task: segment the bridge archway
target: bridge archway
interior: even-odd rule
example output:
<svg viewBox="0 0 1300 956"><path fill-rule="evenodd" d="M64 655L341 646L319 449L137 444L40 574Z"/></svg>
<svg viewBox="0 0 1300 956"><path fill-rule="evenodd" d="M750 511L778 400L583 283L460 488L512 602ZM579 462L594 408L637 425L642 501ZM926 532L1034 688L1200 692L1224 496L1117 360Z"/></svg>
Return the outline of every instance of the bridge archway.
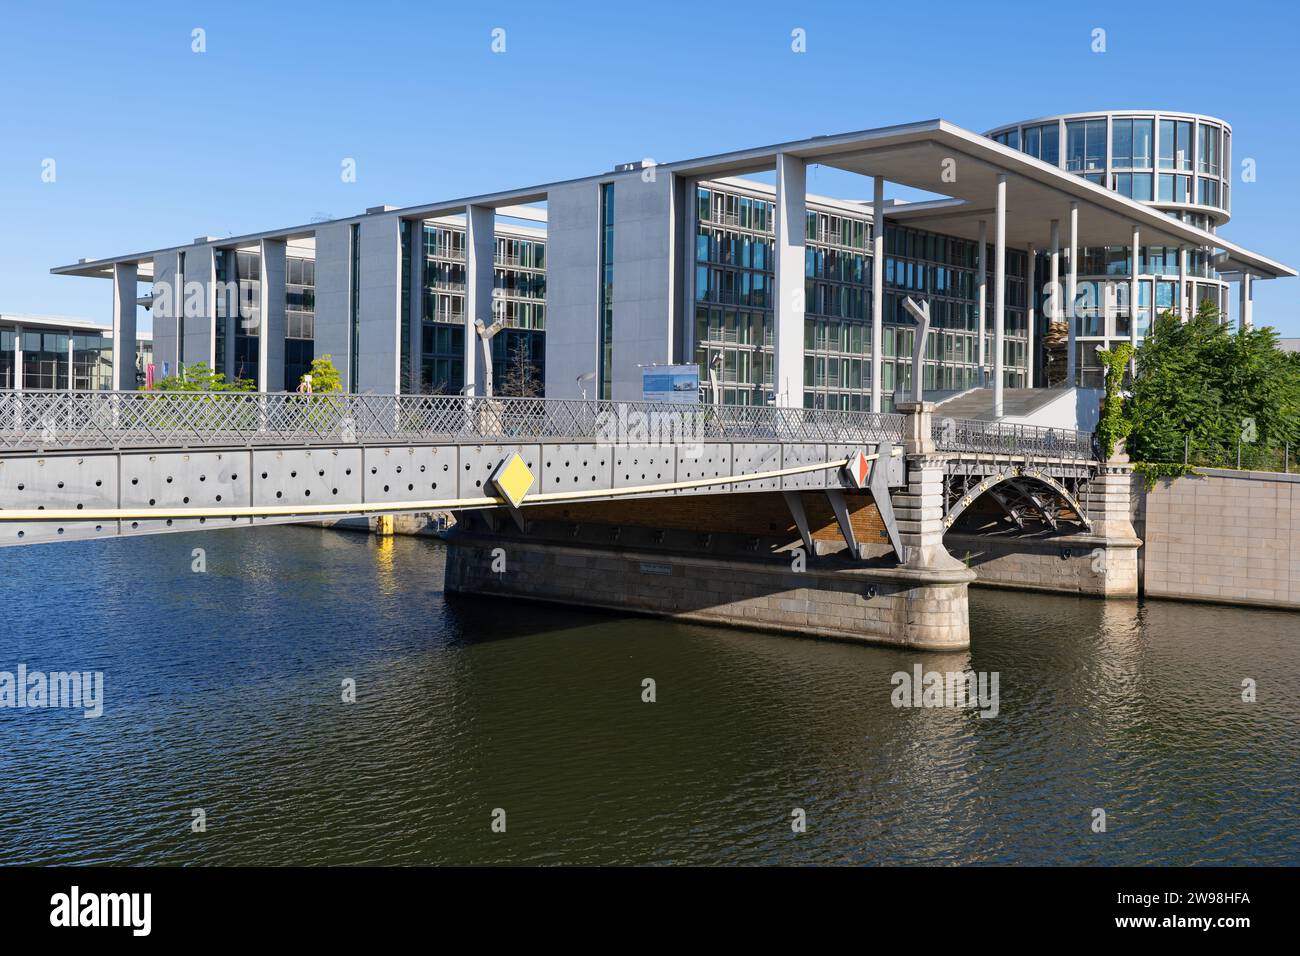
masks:
<svg viewBox="0 0 1300 956"><path fill-rule="evenodd" d="M1064 526L1092 531L1092 524L1085 507L1074 493L1058 479L1041 469L1030 466L1012 465L981 475L950 475L945 486L945 514L943 519L945 532L952 530L960 518L975 506L989 506L1018 530L1045 528L1055 532Z"/></svg>

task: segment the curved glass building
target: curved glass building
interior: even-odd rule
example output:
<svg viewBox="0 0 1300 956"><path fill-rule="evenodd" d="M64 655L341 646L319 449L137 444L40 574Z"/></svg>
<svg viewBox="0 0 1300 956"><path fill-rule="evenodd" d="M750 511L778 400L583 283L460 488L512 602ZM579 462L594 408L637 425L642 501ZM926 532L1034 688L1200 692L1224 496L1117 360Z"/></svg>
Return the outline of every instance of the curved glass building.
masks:
<svg viewBox="0 0 1300 956"><path fill-rule="evenodd" d="M1132 199L1152 205L1173 218L1213 233L1230 219L1232 127L1225 120L1201 114L1155 110L1118 110L1043 117L998 127L984 134L994 140ZM1074 383L1091 386L1102 384L1097 348L1124 341L1139 342L1149 329L1153 316L1168 309L1187 317L1207 299L1228 315L1228 281L1215 270L1211 249L1189 248L1182 263L1178 247L1142 245L1137 258L1137 309L1130 308L1129 293L1134 266L1129 246L1081 247L1075 308L1079 321L1073 346ZM1063 369L1045 369L1038 382L1062 381ZM1040 274L1034 287L1044 291L1048 278ZM1039 334L1048 332L1045 316L1039 323Z"/></svg>

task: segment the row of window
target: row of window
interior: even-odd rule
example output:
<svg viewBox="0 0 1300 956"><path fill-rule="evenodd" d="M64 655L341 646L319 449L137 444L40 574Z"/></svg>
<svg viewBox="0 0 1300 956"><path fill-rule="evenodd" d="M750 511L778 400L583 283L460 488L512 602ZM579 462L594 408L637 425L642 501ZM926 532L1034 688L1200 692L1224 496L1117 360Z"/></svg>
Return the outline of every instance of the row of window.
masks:
<svg viewBox="0 0 1300 956"><path fill-rule="evenodd" d="M544 270L546 266L545 253L545 240L497 235L494 244L494 262L499 265L528 269ZM463 227L425 223L423 231L423 245L425 258L463 262L467 260L466 243L466 233Z"/></svg>
<svg viewBox="0 0 1300 956"><path fill-rule="evenodd" d="M1066 149L1064 168L1132 199L1145 202L1196 204L1229 209L1229 184L1220 177L1226 175L1230 158L1231 131L1216 124L1169 119L1114 117L1110 121L1110 182L1105 184L1107 119L1097 118L1065 121ZM1055 165L1059 165L1059 125L1053 122L996 133L994 140ZM1115 170L1145 170L1141 172L1119 172Z"/></svg>
<svg viewBox="0 0 1300 956"><path fill-rule="evenodd" d="M1219 158L1229 155L1231 132L1215 124L1172 119L1160 119L1157 145L1155 118L1114 117L1110 120L1111 132L1110 165L1112 169L1162 169L1192 171L1194 162L1199 173L1218 178L1222 165ZM1098 170L1105 168L1107 125L1106 118L1066 120L1066 169L1075 172ZM1055 165L1059 164L1059 126L1052 122L1024 128L1005 131L993 137L996 141ZM1196 129L1196 150L1194 159L1192 148L1193 125Z"/></svg>
<svg viewBox="0 0 1300 956"><path fill-rule="evenodd" d="M711 226L745 230L761 235L775 233L775 201L697 187L697 217L701 235L709 235ZM868 250L872 239L872 226L866 219L810 209L805 212L806 224L805 237L808 241L851 249Z"/></svg>
<svg viewBox="0 0 1300 956"><path fill-rule="evenodd" d="M1080 250L1079 274L1089 276L1129 276L1132 272L1132 259L1130 246L1112 246L1108 247L1086 247ZM1178 275L1178 248L1170 246L1141 246L1139 250L1138 275ZM1187 253L1188 275L1203 278L1217 278L1218 273L1213 270L1210 253L1203 249L1189 249Z"/></svg>

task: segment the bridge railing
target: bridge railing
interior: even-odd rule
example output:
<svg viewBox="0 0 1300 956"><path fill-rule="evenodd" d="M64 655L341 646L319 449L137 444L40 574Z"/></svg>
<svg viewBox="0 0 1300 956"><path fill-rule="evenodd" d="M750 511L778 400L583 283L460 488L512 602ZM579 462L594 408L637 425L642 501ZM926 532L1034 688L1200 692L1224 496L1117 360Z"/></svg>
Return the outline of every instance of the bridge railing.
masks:
<svg viewBox="0 0 1300 956"><path fill-rule="evenodd" d="M0 390L0 451L11 451L360 443L471 443L561 440L597 441L608 444L654 444L711 441L874 443L903 441L903 415L774 407L448 396L328 394L315 395L202 392Z"/></svg>
<svg viewBox="0 0 1300 956"><path fill-rule="evenodd" d="M1095 450L1092 432L1027 425L936 417L931 421L931 436L937 450L1012 455L1042 458L1094 459Z"/></svg>

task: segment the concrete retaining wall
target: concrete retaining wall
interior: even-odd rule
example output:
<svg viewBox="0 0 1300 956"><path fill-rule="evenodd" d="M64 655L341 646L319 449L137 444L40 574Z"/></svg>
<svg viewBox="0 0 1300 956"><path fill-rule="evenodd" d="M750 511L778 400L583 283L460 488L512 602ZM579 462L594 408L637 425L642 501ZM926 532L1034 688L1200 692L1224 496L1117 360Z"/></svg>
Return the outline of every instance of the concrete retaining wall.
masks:
<svg viewBox="0 0 1300 956"><path fill-rule="evenodd" d="M1144 539L1143 588L1147 596L1300 609L1300 475L1211 469L1201 469L1193 476L1160 480L1154 488L1145 491L1135 475L1135 496L1144 495L1144 503L1138 510L1138 534Z"/></svg>

